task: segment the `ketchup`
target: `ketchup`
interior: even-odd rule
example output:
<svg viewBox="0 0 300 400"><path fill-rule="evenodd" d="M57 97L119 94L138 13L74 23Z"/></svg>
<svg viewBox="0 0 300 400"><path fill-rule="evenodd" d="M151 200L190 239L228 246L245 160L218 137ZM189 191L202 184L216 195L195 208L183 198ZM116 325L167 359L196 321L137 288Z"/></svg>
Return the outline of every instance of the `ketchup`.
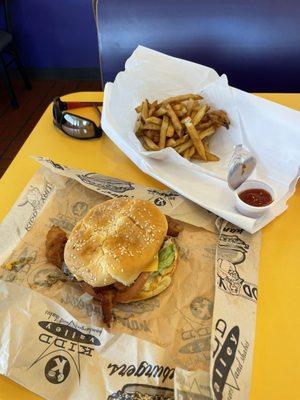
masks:
<svg viewBox="0 0 300 400"><path fill-rule="evenodd" d="M263 189L258 189L252 188L254 189L249 189L242 192L238 194L239 198L244 202L249 205L257 207L261 207L266 206L272 203L273 201L271 194L267 191Z"/></svg>

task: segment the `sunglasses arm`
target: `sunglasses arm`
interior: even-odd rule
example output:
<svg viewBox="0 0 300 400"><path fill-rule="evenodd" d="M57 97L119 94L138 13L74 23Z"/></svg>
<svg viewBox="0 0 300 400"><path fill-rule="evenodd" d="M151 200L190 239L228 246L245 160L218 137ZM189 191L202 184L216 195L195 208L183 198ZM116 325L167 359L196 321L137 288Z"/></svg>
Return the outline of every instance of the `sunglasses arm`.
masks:
<svg viewBox="0 0 300 400"><path fill-rule="evenodd" d="M103 102L63 102L64 107L65 111L66 109L68 110L85 107L98 106L104 105L103 104Z"/></svg>

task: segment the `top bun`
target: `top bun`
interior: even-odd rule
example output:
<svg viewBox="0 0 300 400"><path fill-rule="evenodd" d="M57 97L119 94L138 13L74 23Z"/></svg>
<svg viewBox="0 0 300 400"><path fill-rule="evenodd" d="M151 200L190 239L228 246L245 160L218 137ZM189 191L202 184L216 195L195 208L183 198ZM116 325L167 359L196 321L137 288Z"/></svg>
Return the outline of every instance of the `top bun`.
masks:
<svg viewBox="0 0 300 400"><path fill-rule="evenodd" d="M151 262L160 249L166 235L168 226L166 218L157 207L147 201L127 198L119 198L106 201L92 208L81 221L77 223L72 231L65 247L64 258L68 268L79 280L83 280L94 287L106 286L118 281L129 286Z"/></svg>

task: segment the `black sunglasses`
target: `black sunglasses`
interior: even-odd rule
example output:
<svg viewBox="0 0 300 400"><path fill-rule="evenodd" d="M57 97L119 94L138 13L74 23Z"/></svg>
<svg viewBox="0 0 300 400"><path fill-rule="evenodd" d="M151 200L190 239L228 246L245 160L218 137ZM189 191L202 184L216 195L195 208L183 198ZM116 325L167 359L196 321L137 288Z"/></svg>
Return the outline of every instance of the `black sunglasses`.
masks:
<svg viewBox="0 0 300 400"><path fill-rule="evenodd" d="M68 110L84 107L90 107L92 106L96 109L101 121L101 120L101 113L97 106L103 105L103 102L67 102L61 101L59 97L56 97L53 101L53 121L55 126L56 126L66 134L74 138L81 139L88 139L100 137L102 136L101 122L98 126L91 120L68 112Z"/></svg>

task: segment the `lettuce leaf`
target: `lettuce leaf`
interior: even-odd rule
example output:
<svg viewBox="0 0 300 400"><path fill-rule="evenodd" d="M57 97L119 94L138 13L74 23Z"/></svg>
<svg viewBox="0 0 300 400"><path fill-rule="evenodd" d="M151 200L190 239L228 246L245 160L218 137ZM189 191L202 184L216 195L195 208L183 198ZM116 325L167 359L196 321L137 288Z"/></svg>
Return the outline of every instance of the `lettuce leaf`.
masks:
<svg viewBox="0 0 300 400"><path fill-rule="evenodd" d="M165 244L158 254L158 268L157 272L154 272L153 275L156 276L160 274L161 275L162 275L164 270L172 265L173 262L175 258L175 244L172 242L167 241L169 242L165 242Z"/></svg>

